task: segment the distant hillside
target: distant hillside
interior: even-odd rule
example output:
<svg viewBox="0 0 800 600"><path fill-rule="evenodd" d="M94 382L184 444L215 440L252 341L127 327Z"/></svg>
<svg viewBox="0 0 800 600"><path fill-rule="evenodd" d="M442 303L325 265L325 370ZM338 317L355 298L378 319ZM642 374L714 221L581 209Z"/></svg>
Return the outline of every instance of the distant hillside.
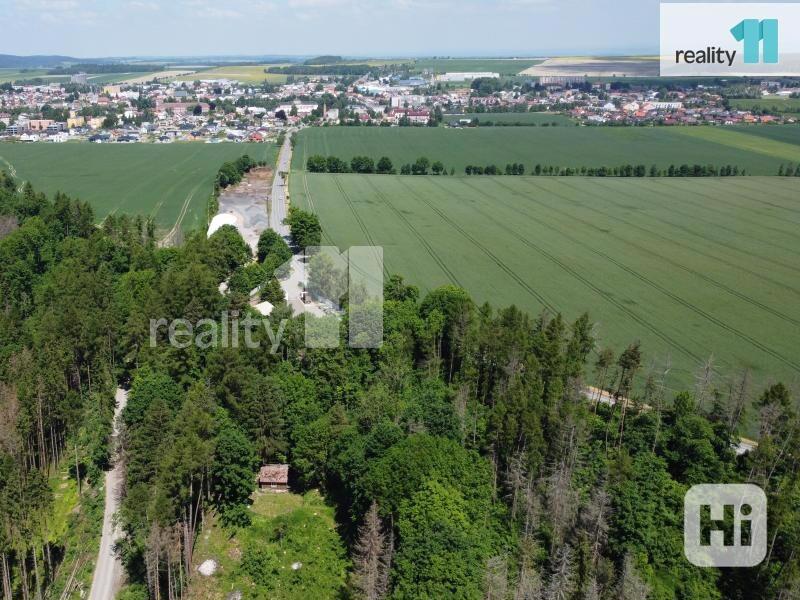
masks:
<svg viewBox="0 0 800 600"><path fill-rule="evenodd" d="M67 56L51 55L21 56L0 54L0 68L12 68L16 69L35 68L50 68L59 66L65 63L72 63L79 62L79 59Z"/></svg>
<svg viewBox="0 0 800 600"><path fill-rule="evenodd" d="M307 60L302 63L308 66L324 65L328 65L335 64L343 62L343 58L340 56L328 55L324 55L313 58Z"/></svg>

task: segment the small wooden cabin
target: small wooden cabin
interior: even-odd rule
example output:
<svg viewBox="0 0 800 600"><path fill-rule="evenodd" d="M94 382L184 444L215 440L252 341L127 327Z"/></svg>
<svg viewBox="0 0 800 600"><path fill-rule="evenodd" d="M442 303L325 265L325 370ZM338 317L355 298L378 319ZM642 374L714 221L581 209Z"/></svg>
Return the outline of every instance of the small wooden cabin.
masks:
<svg viewBox="0 0 800 600"><path fill-rule="evenodd" d="M262 490L267 490L278 493L287 492L289 489L288 483L289 465L283 464L273 464L262 466L259 472L258 479L258 487Z"/></svg>

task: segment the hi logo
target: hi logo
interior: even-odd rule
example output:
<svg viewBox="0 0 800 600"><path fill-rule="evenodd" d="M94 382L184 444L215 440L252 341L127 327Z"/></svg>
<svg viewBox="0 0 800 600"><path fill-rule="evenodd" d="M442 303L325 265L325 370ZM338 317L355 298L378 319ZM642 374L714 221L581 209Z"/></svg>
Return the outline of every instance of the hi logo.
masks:
<svg viewBox="0 0 800 600"><path fill-rule="evenodd" d="M752 567L762 562L766 554L767 546L767 500L763 490L756 485L742 484L721 485L705 484L692 486L686 494L684 502L684 554L692 564L702 567Z"/></svg>
<svg viewBox="0 0 800 600"><path fill-rule="evenodd" d="M763 62L769 64L778 64L778 19L765 19L760 21L756 19L744 19L730 30L734 38L738 41L743 41L744 47L743 60L745 64L759 64L761 54L761 47L763 44Z"/></svg>

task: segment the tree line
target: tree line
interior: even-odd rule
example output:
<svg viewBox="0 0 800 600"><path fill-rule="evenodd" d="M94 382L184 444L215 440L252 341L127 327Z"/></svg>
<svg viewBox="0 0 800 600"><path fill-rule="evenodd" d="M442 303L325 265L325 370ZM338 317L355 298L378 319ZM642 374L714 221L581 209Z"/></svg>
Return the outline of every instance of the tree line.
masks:
<svg viewBox="0 0 800 600"><path fill-rule="evenodd" d="M717 177L746 176L746 170L735 165L731 165L671 164L667 167L626 164L611 167L607 166L593 167L588 166L570 167L536 164L529 174L536 176L632 177ZM397 174L397 172L390 158L384 156L376 162L368 156L354 156L349 163L334 156L313 155L307 159L306 167L309 172L318 173ZM403 164L398 172L402 175L447 175L448 171L441 161L431 161L426 157L420 157L415 162ZM507 163L504 169L494 164L482 165L467 165L464 170L465 175L510 175L521 176L526 174L526 166L521 163ZM786 174L791 165L778 170L780 175ZM448 174L455 175L454 168ZM799 165L792 173L800 169Z"/></svg>
<svg viewBox="0 0 800 600"><path fill-rule="evenodd" d="M778 170L778 176L791 176L800 177L800 163L796 166L791 164L785 165L781 164Z"/></svg>
<svg viewBox="0 0 800 600"><path fill-rule="evenodd" d="M666 168L660 168L656 165L652 165L649 169L643 164L627 164L611 167L606 166L596 167L566 167L536 164L529 174L536 176L578 176L601 177L722 177L746 175L746 170L735 165L727 165L719 166L694 164L670 165ZM489 165L485 167L467 166L464 171L468 175L499 175L504 173L495 165ZM506 165L505 174L510 175L524 175L525 167L520 164Z"/></svg>
<svg viewBox="0 0 800 600"><path fill-rule="evenodd" d="M307 171L314 173L349 173L372 174L397 174L397 170L389 157L383 156L376 162L368 156L354 156L349 163L346 161L334 156L325 157L320 155L313 155L308 158L306 164ZM447 175L447 170L441 161L432 161L424 156L411 163L407 163L401 166L399 171L400 175L426 175L430 174L439 175Z"/></svg>
<svg viewBox="0 0 800 600"><path fill-rule="evenodd" d="M224 189L241 182L246 174L256 167L266 166L266 162L253 160L249 155L246 154L233 161L225 162L219 169L215 179L213 191L208 203L208 221L218 212L219 206L219 196Z"/></svg>

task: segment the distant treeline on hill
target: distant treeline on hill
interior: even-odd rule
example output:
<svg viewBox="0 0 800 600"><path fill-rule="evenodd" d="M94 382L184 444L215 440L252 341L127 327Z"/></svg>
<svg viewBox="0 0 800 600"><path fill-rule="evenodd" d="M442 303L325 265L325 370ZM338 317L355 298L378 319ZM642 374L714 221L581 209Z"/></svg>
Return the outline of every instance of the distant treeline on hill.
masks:
<svg viewBox="0 0 800 600"><path fill-rule="evenodd" d="M302 64L306 66L310 66L329 65L343 62L343 58L341 56L331 55L323 55L305 60Z"/></svg>
<svg viewBox="0 0 800 600"><path fill-rule="evenodd" d="M338 65L319 66L313 65L295 65L280 67L270 67L264 70L267 73L273 74L294 75L322 75L345 76L362 76L379 69L377 69L366 64L342 64Z"/></svg>
<svg viewBox="0 0 800 600"><path fill-rule="evenodd" d="M57 67L48 71L48 75L71 75L80 73L103 74L146 72L162 71L164 67L160 65L146 64L128 64L124 63L104 64L78 64L67 67Z"/></svg>

